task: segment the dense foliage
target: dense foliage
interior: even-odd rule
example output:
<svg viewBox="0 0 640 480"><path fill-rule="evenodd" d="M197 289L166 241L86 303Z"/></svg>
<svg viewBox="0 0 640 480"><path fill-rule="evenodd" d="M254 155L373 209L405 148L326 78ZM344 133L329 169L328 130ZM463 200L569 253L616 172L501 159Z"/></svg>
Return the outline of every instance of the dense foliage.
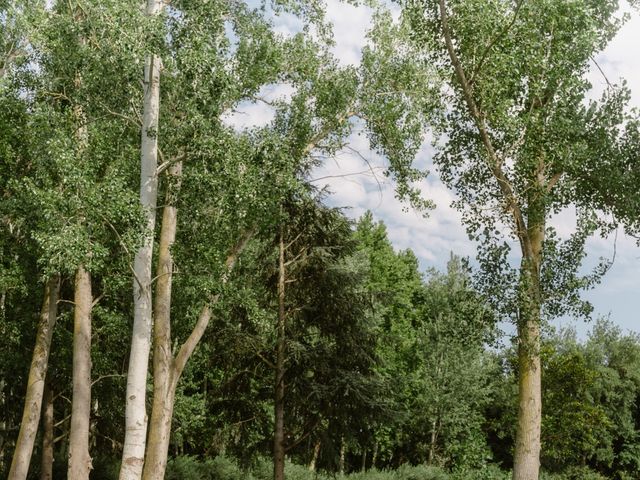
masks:
<svg viewBox="0 0 640 480"><path fill-rule="evenodd" d="M626 333L601 318L583 340L570 330L555 331L547 322L560 315L588 316L591 308L579 295L605 274L605 263L585 277L580 269L588 236L609 231L620 221L631 234L638 231L638 152L640 123L627 108L629 89L611 86L599 101L588 100L587 64L615 34L624 19L617 17L617 2L588 0L403 2L400 18L378 5L360 64L346 67L333 56L330 26L320 0L148 2L147 11L123 0L0 2L0 339L0 478L65 478L73 459L79 480L235 479L468 480L505 480L524 463L517 454L526 450L532 476L553 480L627 479L640 478L640 336ZM384 224L368 212L355 222L309 184L314 168L348 148L357 133L385 160L398 197L425 215L435 205L419 191L426 172L413 164L429 131L436 136L434 163L444 184L457 192L456 203L471 238L479 243L478 270L452 252L445 271L422 267L412 250L395 251ZM574 208L576 228L564 239L552 228L552 215ZM266 108L270 119L241 125L235 120L245 106ZM509 319L515 324L520 340L505 346L499 324ZM530 412L532 441L526 444L519 426ZM515 266L508 252L520 245L523 262ZM282 21L295 25L287 34L279 31ZM534 374L543 381L521 388Z"/></svg>

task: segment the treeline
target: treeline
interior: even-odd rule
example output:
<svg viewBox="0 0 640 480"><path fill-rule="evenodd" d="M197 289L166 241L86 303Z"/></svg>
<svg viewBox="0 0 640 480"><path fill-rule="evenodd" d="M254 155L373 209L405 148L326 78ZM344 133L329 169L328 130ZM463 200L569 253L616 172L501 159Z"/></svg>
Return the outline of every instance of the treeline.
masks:
<svg viewBox="0 0 640 480"><path fill-rule="evenodd" d="M495 315L473 286L470 270L461 259L451 256L446 272L431 270L422 276L412 251L394 252L383 225L367 214L352 228L342 213L313 202L298 204L295 219L286 227L288 265L284 338L278 332L278 282L279 232L250 242L213 315L212 324L184 374L176 393L167 478L270 478L274 472L264 463L272 454L278 346L283 340L283 442L293 478L366 471L368 475L396 475L400 478L430 478L491 479L506 478L512 465L517 408L517 360L513 349L500 347ZM638 430L640 387L640 338L601 320L596 323L585 341L579 341L572 330L547 333L543 342L543 470L556 478L635 478L640 471ZM128 307L95 310L90 448L93 463L92 478L116 478L124 434L123 403L126 381ZM34 479L42 470L52 469L53 478L65 478L71 425L72 303L62 302L51 348L42 420L30 473ZM12 346L2 352L2 468L6 474L22 413L26 376L35 327L31 313L24 318L12 313L4 318L3 333ZM191 329L188 321L174 322L177 337ZM18 312L23 301L6 303L7 312ZM62 285L61 298L71 297L70 285ZM426 465L430 468L409 470L408 465ZM398 474L375 473L380 470L398 470Z"/></svg>
<svg viewBox="0 0 640 480"><path fill-rule="evenodd" d="M148 0L145 6L119 0L0 2L0 275L2 436L0 468L12 480L23 480L39 466L42 479L65 476L81 480L107 472L100 465L115 465L120 480L161 480L167 472L169 458L233 458L244 469L271 451L274 480L283 480L287 458L330 473L428 463L414 471L482 471L491 462L513 472L514 480L538 480L540 463L553 473L575 468L616 476L637 475L633 380L608 352L596 356L590 344L544 339L544 328L555 316L587 316L591 307L579 296L607 271L606 261L587 276L580 270L586 239L619 227L637 233L640 124L626 85L609 85L600 100L591 100L587 69L623 24L616 1L475 2L464 0L401 3L400 18L376 5L367 43L357 66L343 66L332 53L332 33L321 1L293 0L268 2ZM422 195L426 173L412 163L430 134L435 140L433 162L444 185L454 191L465 228L478 247L479 271L471 277L465 263L452 257L447 273L420 274L412 252L394 253L382 227L366 215L355 228L311 186L314 168L353 149L354 136L363 134L372 150L386 161L398 198L425 215L434 204ZM512 321L516 327L515 352L496 354L497 320ZM552 216L563 211L575 211L575 227L566 239L553 228ZM236 120L248 106L265 106L267 122L252 117L245 128ZM597 327L615 342L636 342L608 328ZM575 391L559 388L574 378L582 378Z"/></svg>

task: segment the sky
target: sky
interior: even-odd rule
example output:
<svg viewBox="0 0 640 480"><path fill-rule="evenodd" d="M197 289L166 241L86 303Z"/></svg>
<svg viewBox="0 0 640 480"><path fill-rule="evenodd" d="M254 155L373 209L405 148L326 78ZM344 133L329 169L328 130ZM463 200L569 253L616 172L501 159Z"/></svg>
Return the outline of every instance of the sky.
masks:
<svg viewBox="0 0 640 480"><path fill-rule="evenodd" d="M420 186L427 197L435 202L436 208L426 217L410 209L395 198L393 180L383 177L384 159L371 152L365 136L354 136L349 149L327 161L312 174L313 183L319 187L327 187L332 193L328 200L331 205L345 207L345 214L357 220L367 209L387 226L389 237L396 249L412 249L419 259L422 270L432 267L443 269L451 253L475 259L476 247L468 238L462 225L460 213L450 207L455 195L439 181L437 170L431 168L431 148L426 144L416 158L416 164L430 169L430 175ZM594 266L601 257L611 259L615 255L615 261L601 283L583 296L594 305L594 317L607 316L624 330L640 332L640 247L620 229L616 234L606 238L594 237L587 242L587 266ZM640 107L640 55L636 54L640 38L640 13L632 13L630 18L607 48L595 60L604 74L594 64L589 75L595 99L606 86L605 77L614 84L624 77L632 93L632 105ZM334 27L335 46L332 51L343 65L358 65L362 48L366 43L366 33L371 21L371 10L364 6L355 6L336 0L327 0L327 15ZM263 104L244 104L226 120L240 128L254 124L264 124L272 118L272 112ZM564 212L551 221L561 234L570 232L574 221L572 212ZM553 323L557 326L573 326L583 337L590 327L584 321L562 318ZM299 25L289 17L277 21L277 30L286 35L298 31ZM265 98L286 97L290 92L285 86L271 86L260 92ZM362 158L366 158L373 168L369 168Z"/></svg>

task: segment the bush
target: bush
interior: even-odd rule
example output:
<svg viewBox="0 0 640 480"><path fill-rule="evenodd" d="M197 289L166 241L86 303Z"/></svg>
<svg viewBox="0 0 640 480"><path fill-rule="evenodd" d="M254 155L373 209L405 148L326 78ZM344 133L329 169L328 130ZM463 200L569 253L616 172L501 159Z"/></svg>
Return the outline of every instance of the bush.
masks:
<svg viewBox="0 0 640 480"><path fill-rule="evenodd" d="M560 473L552 473L542 472L540 476L540 480L607 480L607 477L587 467L571 467Z"/></svg>
<svg viewBox="0 0 640 480"><path fill-rule="evenodd" d="M191 456L181 456L173 459L168 462L165 480L250 480L254 477L249 473L242 471L234 461L223 456L219 456L212 459L199 460L198 458Z"/></svg>
<svg viewBox="0 0 640 480"><path fill-rule="evenodd" d="M465 470L457 472L452 476L454 480L511 480L511 472L500 469L497 465L490 464L475 470Z"/></svg>
<svg viewBox="0 0 640 480"><path fill-rule="evenodd" d="M417 466L401 465L396 472L396 479L401 480L450 480L451 476L441 469L437 467L421 465Z"/></svg>
<svg viewBox="0 0 640 480"><path fill-rule="evenodd" d="M326 476L320 473L310 471L308 467L287 462L285 465L285 476L286 480L329 480ZM273 473L268 479L271 480Z"/></svg>
<svg viewBox="0 0 640 480"><path fill-rule="evenodd" d="M97 456L92 459L93 471L92 469L90 476L91 480L117 480L119 475L120 465L120 458L116 458L104 456Z"/></svg>
<svg viewBox="0 0 640 480"><path fill-rule="evenodd" d="M398 477L393 471L381 471L374 469L364 472L353 473L347 476L347 480L398 480L402 477Z"/></svg>

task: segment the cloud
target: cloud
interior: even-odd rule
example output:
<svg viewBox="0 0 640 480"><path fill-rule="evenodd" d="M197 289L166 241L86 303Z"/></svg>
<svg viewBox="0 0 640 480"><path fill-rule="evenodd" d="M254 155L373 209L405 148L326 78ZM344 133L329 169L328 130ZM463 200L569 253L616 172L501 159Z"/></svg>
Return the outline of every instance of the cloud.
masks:
<svg viewBox="0 0 640 480"><path fill-rule="evenodd" d="M356 65L360 63L362 47L366 44L366 35L367 31L370 27L372 18L372 10L364 5L357 6L337 0L329 0L326 7L327 19L334 25L334 38L336 45L332 48L332 52L342 65Z"/></svg>
<svg viewBox="0 0 640 480"><path fill-rule="evenodd" d="M295 92L295 88L291 85L283 83L279 84L270 84L262 86L256 96L256 101L245 101L240 103L232 110L226 113L222 117L223 123L237 130L241 130L267 126L275 117L275 109L269 104L275 101L287 101L291 99Z"/></svg>

